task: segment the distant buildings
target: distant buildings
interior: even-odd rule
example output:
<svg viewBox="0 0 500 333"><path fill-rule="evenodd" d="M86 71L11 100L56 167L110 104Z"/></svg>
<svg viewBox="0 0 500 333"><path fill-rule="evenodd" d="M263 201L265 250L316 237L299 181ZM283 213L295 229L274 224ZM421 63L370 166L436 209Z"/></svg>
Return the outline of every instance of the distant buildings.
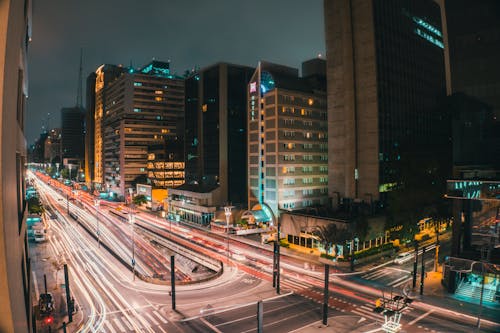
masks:
<svg viewBox="0 0 500 333"><path fill-rule="evenodd" d="M0 134L1 138L0 173L0 312L0 332L24 333L33 332L35 324L35 315L33 309L32 295L33 277L29 258L26 219L27 215L27 208L25 196L25 177L26 147L24 135L25 107L28 94L27 53L29 43L31 39L31 1L15 1L7 0L0 3L0 76Z"/></svg>
<svg viewBox="0 0 500 333"><path fill-rule="evenodd" d="M137 71L130 68L104 88L105 100L96 97L95 174L95 180L119 196L125 196L136 183L147 181L148 154L151 146L156 146L170 140L178 142L182 146L183 139L184 103L184 81L170 74L169 63L157 61L153 61ZM96 88L101 84L99 73L96 82ZM97 129L98 118L101 127Z"/></svg>
<svg viewBox="0 0 500 333"><path fill-rule="evenodd" d="M61 157L62 155L61 138L61 128L54 128L49 131L47 137L44 142L44 162L51 163L51 164L63 162Z"/></svg>
<svg viewBox="0 0 500 333"><path fill-rule="evenodd" d="M402 163L411 164L415 153L432 158L440 155L448 137L449 122L439 108L439 101L445 97L444 48L440 7L433 0L412 1L367 1L329 0L324 2L326 29L328 92L328 118L329 194L335 206L343 198L345 203L362 201L369 202L384 201L384 193L401 184L400 167Z"/></svg>
<svg viewBox="0 0 500 333"><path fill-rule="evenodd" d="M304 63L303 72L308 77L299 77L297 69L269 63L260 62L248 85L248 104L247 109L248 137L248 210L258 203L266 202L277 216L280 210L296 210L315 205L326 205L328 201L328 135L324 60L316 60Z"/></svg>
<svg viewBox="0 0 500 333"><path fill-rule="evenodd" d="M224 63L218 63L195 72L186 79L185 143L186 179L187 183L195 183L220 188L219 204L230 202L234 204L246 204L247 200L246 186L247 172L246 164L247 158L246 88L254 69L249 67Z"/></svg>

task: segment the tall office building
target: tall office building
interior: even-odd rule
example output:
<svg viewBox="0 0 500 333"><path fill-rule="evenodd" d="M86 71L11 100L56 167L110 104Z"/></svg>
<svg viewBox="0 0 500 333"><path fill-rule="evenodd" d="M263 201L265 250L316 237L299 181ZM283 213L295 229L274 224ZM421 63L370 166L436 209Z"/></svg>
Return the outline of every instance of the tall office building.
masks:
<svg viewBox="0 0 500 333"><path fill-rule="evenodd" d="M248 208L251 209L255 204L266 202L277 216L280 210L296 210L315 205L326 205L328 200L328 160L326 90L325 83L324 60L315 60L320 66L308 66L309 62L305 62L303 71L308 77L299 77L297 69L269 63L261 62L252 77L248 86L248 110L247 114L248 128Z"/></svg>
<svg viewBox="0 0 500 333"><path fill-rule="evenodd" d="M80 159L83 163L84 157L84 143L85 131L84 126L85 110L82 108L77 106L70 108L61 108L61 146L63 158L73 158Z"/></svg>
<svg viewBox="0 0 500 333"><path fill-rule="evenodd" d="M400 164L410 162L416 149L432 158L436 156L433 151L426 151L426 147L439 147L448 136L442 112L438 108L439 100L445 96L445 85L443 43L440 6L431 0L373 0L361 1L339 0L324 0L327 59L328 97L329 177L329 193L333 203L340 202L339 197L354 200L377 201L384 198L383 193L400 184Z"/></svg>
<svg viewBox="0 0 500 333"><path fill-rule="evenodd" d="M85 150L86 162L85 174L87 185L92 183L98 186L102 186L104 169L102 144L103 146L103 123L106 113L105 107L107 98L106 89L125 69L120 66L106 64L100 66L95 72L90 74L87 79L86 106L87 106L86 123L86 146Z"/></svg>
<svg viewBox="0 0 500 333"><path fill-rule="evenodd" d="M130 69L124 72L105 89L106 100L103 106L102 143L98 142L96 125L96 157L98 151L102 150L103 181L110 190L120 196L125 196L134 183L146 181L148 173L148 154L153 146L164 144L165 140L179 143L182 149L183 144L184 112L184 80L177 78L170 74L169 62L153 61L137 71Z"/></svg>
<svg viewBox="0 0 500 333"><path fill-rule="evenodd" d="M26 99L28 95L27 68L27 55L28 47L31 37L31 1L20 1L6 0L0 2L0 138L1 151L0 156L0 316L0 332L24 333L33 332L35 323L31 295L32 277L29 258L26 222L25 179L26 147L24 135L24 122Z"/></svg>
<svg viewBox="0 0 500 333"><path fill-rule="evenodd" d="M448 104L453 115L453 151L454 176L469 174L481 179L480 175L500 173L500 67L497 62L500 57L500 2L493 0L481 0L477 1L463 0L442 0L442 14L447 32L445 36L445 54L447 62L447 82Z"/></svg>
<svg viewBox="0 0 500 333"><path fill-rule="evenodd" d="M224 63L218 63L193 73L186 81L185 145L186 157L186 181L201 184L220 187L221 201L246 205L247 200L246 185L246 163L247 159L246 148L247 131L246 120L246 88L254 69L249 67Z"/></svg>

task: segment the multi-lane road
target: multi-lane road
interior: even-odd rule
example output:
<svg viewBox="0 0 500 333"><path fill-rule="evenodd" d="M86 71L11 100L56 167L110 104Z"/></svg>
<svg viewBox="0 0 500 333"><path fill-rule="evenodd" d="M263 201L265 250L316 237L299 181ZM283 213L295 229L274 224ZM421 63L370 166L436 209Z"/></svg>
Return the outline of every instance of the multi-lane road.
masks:
<svg viewBox="0 0 500 333"><path fill-rule="evenodd" d="M201 283L176 286L176 311L172 310L170 286L146 283L138 279L133 280L130 268L122 263L131 261L132 236L137 247L137 269L142 275L154 274L154 271L169 270L168 255L151 245L150 240L106 212L104 208L100 210L100 240L113 248L123 261L119 260L96 242L97 227L91 198L80 197L81 204L69 203L70 211L78 216L78 222L67 214L66 198L45 183L37 180L37 186L44 202L58 218L50 220L48 249L54 255L69 264L72 288L79 307L81 322L72 324L72 329L87 332L257 332L257 301L263 301L263 327L266 332L297 332L312 324L319 325L321 318L321 303L323 299L323 274L321 269L305 269L303 260L282 256L281 295L277 295L272 286L272 255L268 248L257 244L241 243L234 238L230 239L231 259L227 255L226 239L203 231L171 224L144 213L136 214L136 228L147 227L155 232L157 237L164 237L225 263L224 273L217 278ZM380 296L382 289L400 293L411 281L411 263L399 266L388 265L353 275L331 275L329 289L329 324L337 332L376 332L384 321L383 316L373 312L374 300ZM462 315L416 301L404 311L401 321L405 332L470 332L475 324L475 317ZM483 320L483 332L497 332L500 326ZM178 281L187 278L180 274Z"/></svg>

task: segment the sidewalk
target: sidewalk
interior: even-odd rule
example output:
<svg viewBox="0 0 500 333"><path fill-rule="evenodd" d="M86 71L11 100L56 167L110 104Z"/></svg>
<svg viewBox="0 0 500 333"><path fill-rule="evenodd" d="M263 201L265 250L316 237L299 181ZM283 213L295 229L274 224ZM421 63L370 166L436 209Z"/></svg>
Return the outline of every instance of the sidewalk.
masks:
<svg viewBox="0 0 500 333"><path fill-rule="evenodd" d="M32 301L34 311L36 320L37 332L45 333L46 332L63 332L63 321L67 324L67 332L71 332L76 331L83 321L82 315L82 311L76 311L73 315L73 319L72 323L68 323L67 307L66 302L66 292L64 282L64 270L57 257L51 250L49 240L42 243L36 243L30 242L29 247L30 257L32 265L31 269L32 273L34 291ZM44 273L47 281L47 292L52 294L55 306L53 311L50 316L43 316L39 314L38 303L39 295L45 292L44 279ZM49 317L53 318L53 322L47 323ZM70 284L70 292L73 297L73 293ZM71 271L70 274L70 282L71 280ZM56 270L60 267L59 271Z"/></svg>

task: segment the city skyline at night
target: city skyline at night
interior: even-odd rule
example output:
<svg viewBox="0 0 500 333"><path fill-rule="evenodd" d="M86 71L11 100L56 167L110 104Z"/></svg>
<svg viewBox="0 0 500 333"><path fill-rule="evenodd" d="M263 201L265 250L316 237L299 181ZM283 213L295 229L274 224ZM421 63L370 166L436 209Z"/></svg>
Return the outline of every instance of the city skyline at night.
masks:
<svg viewBox="0 0 500 333"><path fill-rule="evenodd" d="M80 49L83 49L83 78L102 64L118 64L137 67L154 59L171 62L172 72L182 76L186 70L203 67L222 61L250 66L254 66L261 59L296 67L303 61L324 53L324 34L322 8L322 1L316 0L305 3L299 0L267 2L263 0L248 2L223 0L213 4L194 0L178 2L150 1L143 3L128 1L100 1L70 2L54 0L33 7L33 33L29 56L30 68L30 93L27 104L27 114L26 135L28 144L32 144L42 131L60 126L59 111L61 107L73 107L76 103Z"/></svg>

